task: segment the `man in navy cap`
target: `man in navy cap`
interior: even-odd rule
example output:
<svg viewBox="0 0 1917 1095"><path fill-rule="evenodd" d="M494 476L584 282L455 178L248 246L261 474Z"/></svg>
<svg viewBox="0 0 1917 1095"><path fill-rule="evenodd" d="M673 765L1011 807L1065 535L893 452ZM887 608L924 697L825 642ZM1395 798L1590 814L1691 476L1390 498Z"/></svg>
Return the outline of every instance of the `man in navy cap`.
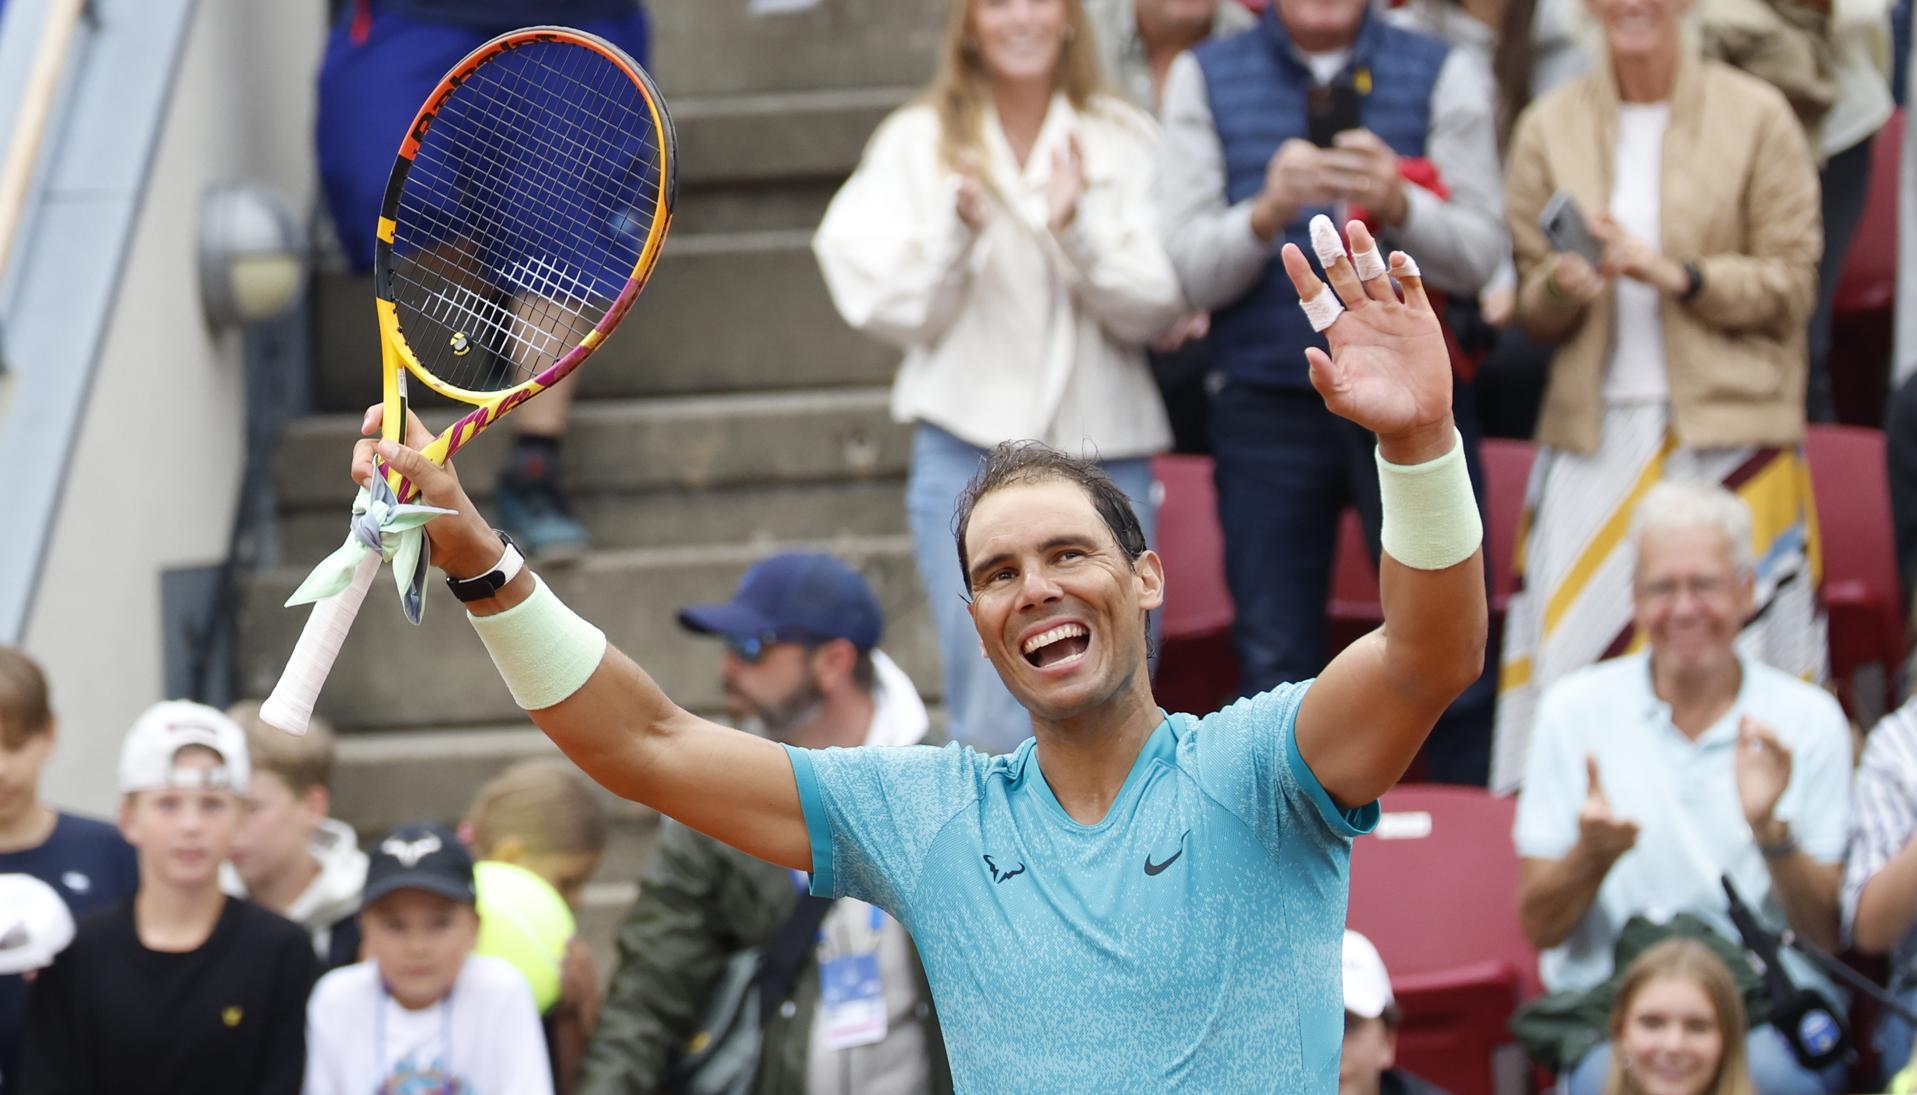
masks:
<svg viewBox="0 0 1917 1095"><path fill-rule="evenodd" d="M581 1071L579 1095L675 1087L696 1064L678 1058L677 1049L695 1041L732 964L752 962L802 915L822 920L817 949L809 948L767 1022L757 1062L751 1064L754 1091L950 1092L950 1080L937 1022L913 942L896 920L860 900L800 899L807 880L668 819L640 878L639 895L619 932L620 963ZM876 645L883 631L883 611L867 583L856 571L830 555L788 553L771 556L748 569L730 601L686 607L677 615L682 627L723 640L719 669L729 711L743 729L798 748L941 744L912 682Z"/></svg>

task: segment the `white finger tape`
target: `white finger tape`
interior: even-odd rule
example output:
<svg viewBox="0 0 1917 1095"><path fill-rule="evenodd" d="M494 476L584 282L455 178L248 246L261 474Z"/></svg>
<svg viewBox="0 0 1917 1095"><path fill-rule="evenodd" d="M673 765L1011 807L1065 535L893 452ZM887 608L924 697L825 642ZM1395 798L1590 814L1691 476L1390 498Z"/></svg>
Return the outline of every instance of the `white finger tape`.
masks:
<svg viewBox="0 0 1917 1095"><path fill-rule="evenodd" d="M1421 277L1421 272L1415 260L1407 253L1400 252L1403 262L1395 274L1400 277Z"/></svg>
<svg viewBox="0 0 1917 1095"><path fill-rule="evenodd" d="M1376 249L1353 251L1351 257L1355 271L1360 279L1367 281L1385 276L1387 272L1386 264Z"/></svg>
<svg viewBox="0 0 1917 1095"><path fill-rule="evenodd" d="M1331 326L1345 310L1341 301L1336 293L1327 288L1311 299L1300 299L1300 305L1312 327L1314 332L1322 332Z"/></svg>
<svg viewBox="0 0 1917 1095"><path fill-rule="evenodd" d="M1309 231L1313 249L1322 266L1327 269L1346 254L1345 247L1331 219L1322 213L1312 217L1309 223Z"/></svg>

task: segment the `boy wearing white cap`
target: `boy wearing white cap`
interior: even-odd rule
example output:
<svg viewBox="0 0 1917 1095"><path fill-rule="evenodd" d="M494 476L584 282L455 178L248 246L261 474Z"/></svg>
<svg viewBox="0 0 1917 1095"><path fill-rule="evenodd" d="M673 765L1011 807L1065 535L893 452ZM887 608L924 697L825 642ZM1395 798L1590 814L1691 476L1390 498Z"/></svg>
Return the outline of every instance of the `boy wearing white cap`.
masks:
<svg viewBox="0 0 1917 1095"><path fill-rule="evenodd" d="M1365 936L1347 929L1344 934L1342 963L1345 1027L1339 1077L1339 1095L1447 1095L1443 1090L1403 1070L1394 1068L1397 1033L1402 1017L1393 995L1387 971L1375 947Z"/></svg>
<svg viewBox="0 0 1917 1095"><path fill-rule="evenodd" d="M229 856L250 774L243 731L216 709L188 702L167 702L148 708L125 738L119 762L120 829L139 854L140 884L133 900L102 911L79 925L72 944L36 979L31 993L19 1080L21 1095L82 1095L142 1091L290 1095L300 1090L304 1064L304 1001L314 979L316 959L305 934L289 921L221 891L218 866Z"/></svg>

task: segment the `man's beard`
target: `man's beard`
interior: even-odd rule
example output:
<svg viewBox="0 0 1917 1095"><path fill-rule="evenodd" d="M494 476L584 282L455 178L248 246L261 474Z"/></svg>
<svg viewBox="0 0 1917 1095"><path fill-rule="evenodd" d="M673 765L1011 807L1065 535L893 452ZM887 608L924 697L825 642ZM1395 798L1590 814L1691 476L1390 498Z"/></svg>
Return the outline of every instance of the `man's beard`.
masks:
<svg viewBox="0 0 1917 1095"><path fill-rule="evenodd" d="M776 742L788 742L793 732L816 717L825 700L815 678L808 674L790 693L783 697L763 704L741 691L727 685L725 690L743 709L739 720L741 729Z"/></svg>

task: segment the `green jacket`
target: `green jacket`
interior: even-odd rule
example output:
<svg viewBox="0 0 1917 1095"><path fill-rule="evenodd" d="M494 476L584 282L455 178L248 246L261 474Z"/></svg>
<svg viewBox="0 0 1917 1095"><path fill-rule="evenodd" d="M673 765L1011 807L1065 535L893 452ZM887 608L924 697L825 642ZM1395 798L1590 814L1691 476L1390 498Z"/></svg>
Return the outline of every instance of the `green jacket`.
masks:
<svg viewBox="0 0 1917 1095"><path fill-rule="evenodd" d="M582 1066L577 1095L636 1095L658 1091L670 1066L684 1048L730 956L745 948L770 944L795 907L799 894L791 871L745 854L667 819L640 877L640 894L618 932L619 966ZM765 1028L763 1054L753 1089L756 1095L797 1095L804 1092L810 1031L819 996L817 964L809 958L792 987L792 1014L774 1014ZM927 1044L932 1050L933 1093L950 1094L950 1073L922 968L914 961Z"/></svg>

